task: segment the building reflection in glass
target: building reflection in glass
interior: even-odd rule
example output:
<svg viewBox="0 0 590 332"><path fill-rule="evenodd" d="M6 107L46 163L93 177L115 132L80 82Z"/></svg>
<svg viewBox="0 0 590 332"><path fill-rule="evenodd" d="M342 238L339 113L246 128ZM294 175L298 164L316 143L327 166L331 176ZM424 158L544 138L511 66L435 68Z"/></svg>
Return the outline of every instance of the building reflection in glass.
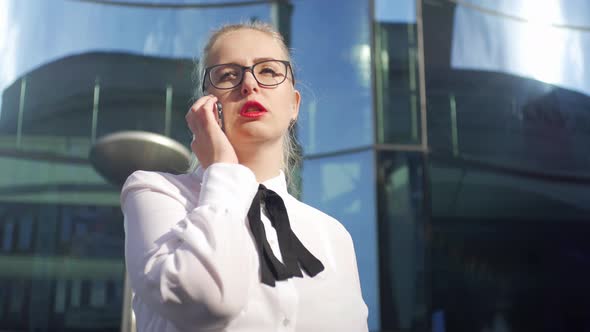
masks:
<svg viewBox="0 0 590 332"><path fill-rule="evenodd" d="M191 76L198 50L209 30L222 22L256 18L269 20L269 4L209 8L203 11L197 6L176 8L168 6L124 6L120 4L64 0L27 2L8 0L0 2L0 107L0 266L0 330L25 331L119 331L128 320L123 314L124 292L123 218L119 206L119 188L108 183L94 171L87 158L92 144L105 135L124 130L142 130L167 136L188 147L189 139L184 117L193 97L194 88Z"/></svg>
<svg viewBox="0 0 590 332"><path fill-rule="evenodd" d="M551 1L545 7L529 1L498 2L482 1L433 1L423 2L426 82L430 152L427 164L430 194L430 239L432 324L442 331L582 331L589 328L590 288L585 281L590 275L590 246L583 236L590 230L587 217L590 200L590 160L586 143L590 137L590 102L586 64L575 59L577 53L588 54L590 42L587 33L575 27L590 26L589 12L567 2ZM545 12L550 7L558 10Z"/></svg>
<svg viewBox="0 0 590 332"><path fill-rule="evenodd" d="M298 1L287 11L271 14L274 4L196 9L126 7L67 0L43 1L0 0L0 88L2 95L0 119L0 291L0 329L16 330L113 331L120 329L123 270L121 241L123 237L117 187L108 184L90 167L87 157L91 144L104 135L121 130L144 130L169 136L185 145L189 139L183 117L194 90L190 78L193 60L209 29L225 22L291 16L290 39L303 98L298 133L303 148L302 199L341 220L354 239L364 296L370 310L370 330L448 331L581 331L588 329L590 249L583 235L588 233L590 134L588 2L580 1L536 1L440 0L421 1L348 0L337 3ZM171 2L150 1L161 6Z"/></svg>
<svg viewBox="0 0 590 332"><path fill-rule="evenodd" d="M375 209L375 194L372 190L375 176L373 172L373 156L371 150L362 152L305 160L301 175L302 181L302 198L304 202L321 210L340 221L353 237L362 289L364 299L369 308L377 308L379 304L378 276L377 235ZM369 320L373 324L378 324L379 312L371 312Z"/></svg>

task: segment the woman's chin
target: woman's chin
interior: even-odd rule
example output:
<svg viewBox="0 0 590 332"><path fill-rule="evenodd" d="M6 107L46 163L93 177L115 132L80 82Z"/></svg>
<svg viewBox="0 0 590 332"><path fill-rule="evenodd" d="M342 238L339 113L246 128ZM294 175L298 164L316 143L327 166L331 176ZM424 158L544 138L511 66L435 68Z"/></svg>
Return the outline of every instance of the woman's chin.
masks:
<svg viewBox="0 0 590 332"><path fill-rule="evenodd" d="M273 142L282 137L281 133L277 132L276 128L273 129L266 126L241 126L240 128L235 130L232 134L230 140L235 142L239 144L261 144Z"/></svg>

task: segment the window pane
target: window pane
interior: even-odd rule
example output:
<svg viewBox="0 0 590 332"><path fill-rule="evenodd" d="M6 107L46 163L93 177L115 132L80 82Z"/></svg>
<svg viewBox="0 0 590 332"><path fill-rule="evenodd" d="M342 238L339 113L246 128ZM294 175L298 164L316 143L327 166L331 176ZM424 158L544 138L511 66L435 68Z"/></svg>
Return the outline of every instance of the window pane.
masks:
<svg viewBox="0 0 590 332"><path fill-rule="evenodd" d="M32 230L33 224L32 215L24 215L18 222L18 250L22 252L27 250L31 247L31 243L33 228Z"/></svg>
<svg viewBox="0 0 590 332"><path fill-rule="evenodd" d="M93 143L102 136L124 130L143 130L169 136L189 149L189 132L184 118L196 90L191 75L200 51L211 29L224 23L254 20L270 21L271 4L259 2L244 6L199 7L203 1L132 1L136 6L128 6L124 3L60 0L0 1L0 162L0 249L3 253L0 262L0 270L0 281L22 283L5 290L4 315L0 315L0 330L21 331L120 331L123 299L124 253L123 219L119 205L120 187L109 184L90 164L88 156ZM214 0L206 5L227 4L227 0ZM173 5L196 5L192 8ZM22 314L5 314L11 310Z"/></svg>
<svg viewBox="0 0 590 332"><path fill-rule="evenodd" d="M448 331L544 331L572 331L589 329L590 289L587 284L590 273L590 245L584 235L590 233L590 156L587 143L590 139L590 71L586 59L590 54L590 37L584 27L590 26L590 4L583 1L546 1L542 7L533 1L493 1L475 0L456 2L423 0L426 85L430 150L428 165L431 219L432 289L432 323Z"/></svg>
<svg viewBox="0 0 590 332"><path fill-rule="evenodd" d="M307 160L303 164L302 177L302 198L304 202L332 216L342 223L351 235L354 242L364 301L369 306L369 330L376 330L380 329L380 320L378 286L377 229L375 211L375 194L373 185L375 176L373 170L373 156L371 151L333 157Z"/></svg>
<svg viewBox="0 0 590 332"><path fill-rule="evenodd" d="M71 295L70 300L70 305L74 308L79 307L81 303L81 295L82 289L81 280L73 280L72 282L72 286L70 294Z"/></svg>
<svg viewBox="0 0 590 332"><path fill-rule="evenodd" d="M424 174L423 159L420 153L388 152L381 152L378 159L379 171L379 187L378 191L380 269L383 328L387 330L421 331L428 327L429 288L428 273L426 225L428 220L424 204Z"/></svg>
<svg viewBox="0 0 590 332"><path fill-rule="evenodd" d="M373 143L373 125L371 85L371 74L369 2L365 0L339 0L336 13L333 2L326 1L296 1L293 13L293 43L295 65L302 70L294 73L300 77L298 87L302 94L302 102L299 117L298 137L301 143L305 154L312 154L365 146ZM329 17L329 23L325 20Z"/></svg>
<svg viewBox="0 0 590 332"><path fill-rule="evenodd" d="M565 22L590 24L590 15L586 14L589 4L580 2L580 9L570 2L548 1L551 11L542 7L530 7L533 2L521 0L510 2L473 1L491 10L486 11L470 6L454 5L446 1L424 2L425 51L429 139L434 153L497 164L501 166L541 173L551 176L590 176L590 157L586 143L590 138L590 70L587 62L577 63L571 58L573 54L586 59L590 53L590 35L574 28L551 26ZM518 17L525 19L538 14L538 21L548 23L547 27L513 18Z"/></svg>
<svg viewBox="0 0 590 332"><path fill-rule="evenodd" d="M56 285L55 296L55 300L54 311L57 313L62 313L65 311L66 295L66 281L64 280L57 280Z"/></svg>
<svg viewBox="0 0 590 332"><path fill-rule="evenodd" d="M92 282L90 297L90 306L93 307L100 308L104 306L106 302L106 286L105 281L101 280L97 280Z"/></svg>
<svg viewBox="0 0 590 332"><path fill-rule="evenodd" d="M0 280L10 284L7 310L15 315L4 315L0 323L8 329L18 331L52 326L51 330L62 330L70 328L98 329L104 331L119 328L123 294L112 292L112 298L107 298L106 283L123 284L123 218L119 207L65 206L5 202L0 204L6 216L14 220L31 220L31 228L36 230L30 241L31 245L25 252L15 247L0 258ZM63 242L60 236L60 217L66 217L86 232L76 232L69 241ZM91 284L86 301L82 286L85 282Z"/></svg>
<svg viewBox="0 0 590 332"><path fill-rule="evenodd" d="M6 314L6 310L5 308L7 301L9 292L8 291L7 282L4 280L2 280L2 284L0 284L0 319L4 319L4 315Z"/></svg>
<svg viewBox="0 0 590 332"><path fill-rule="evenodd" d="M14 236L13 231L14 233L14 223L11 218L6 218L6 220L4 223L2 248L4 252L8 252L12 250L13 236Z"/></svg>
<svg viewBox="0 0 590 332"><path fill-rule="evenodd" d="M418 76L418 63L417 36L415 14L415 1L411 0L396 1L376 0L375 5L375 14L376 22L374 22L375 35L376 95L377 143L414 144L420 143L421 127L419 83Z"/></svg>
<svg viewBox="0 0 590 332"><path fill-rule="evenodd" d="M432 296L433 310L439 313L447 330L480 330L488 326L505 326L511 330L542 330L550 325L557 331L581 330L589 323L587 313L590 308L590 288L587 284L590 273L586 258L590 256L590 245L585 237L590 231L587 215L590 211L589 185L581 183L567 183L507 173L501 169L487 168L477 164L453 163L442 160L431 159L430 170L432 201L431 243L432 247Z"/></svg>

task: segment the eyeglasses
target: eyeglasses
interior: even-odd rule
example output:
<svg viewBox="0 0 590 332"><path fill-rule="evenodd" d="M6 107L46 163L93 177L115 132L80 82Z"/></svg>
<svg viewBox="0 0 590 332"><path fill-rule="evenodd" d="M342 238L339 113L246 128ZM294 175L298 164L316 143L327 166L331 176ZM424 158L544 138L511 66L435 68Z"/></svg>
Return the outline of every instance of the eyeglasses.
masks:
<svg viewBox="0 0 590 332"><path fill-rule="evenodd" d="M206 68L201 90L205 93L205 83L207 79L213 87L220 89L232 89L240 85L244 78L246 70L250 70L258 84L268 87L276 86L282 83L286 80L289 70L293 79L293 84L295 83L292 68L289 61L281 60L266 60L254 64L249 67L231 63L229 64L219 64Z"/></svg>

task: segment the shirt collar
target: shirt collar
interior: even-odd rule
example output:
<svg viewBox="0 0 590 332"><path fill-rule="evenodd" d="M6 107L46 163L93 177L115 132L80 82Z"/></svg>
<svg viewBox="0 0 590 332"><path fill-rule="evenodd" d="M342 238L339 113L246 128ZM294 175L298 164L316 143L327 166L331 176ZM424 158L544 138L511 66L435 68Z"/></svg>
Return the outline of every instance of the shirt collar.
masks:
<svg viewBox="0 0 590 332"><path fill-rule="evenodd" d="M288 193L287 189L286 178L284 173L281 169L279 175L276 176L267 180L262 183L266 188L274 191L282 196L283 195Z"/></svg>
<svg viewBox="0 0 590 332"><path fill-rule="evenodd" d="M262 183L265 187L276 192L281 195L288 194L286 179L285 173L280 169L280 173L276 176L267 180ZM202 181L205 170L199 165L194 172L194 174L200 183Z"/></svg>

